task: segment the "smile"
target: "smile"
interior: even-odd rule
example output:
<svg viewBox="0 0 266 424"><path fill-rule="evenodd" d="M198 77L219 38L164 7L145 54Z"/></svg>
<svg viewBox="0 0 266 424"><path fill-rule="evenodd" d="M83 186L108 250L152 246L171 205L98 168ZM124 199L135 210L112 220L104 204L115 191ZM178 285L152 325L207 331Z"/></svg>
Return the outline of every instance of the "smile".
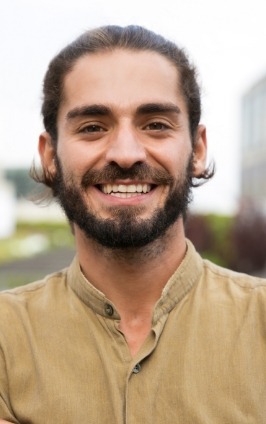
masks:
<svg viewBox="0 0 266 424"><path fill-rule="evenodd" d="M99 186L100 190L105 194L106 194L117 197L126 198L137 196L141 194L145 194L150 192L152 189L152 185L147 183L143 184L138 183L140 184L128 184L130 185L122 184L104 184Z"/></svg>

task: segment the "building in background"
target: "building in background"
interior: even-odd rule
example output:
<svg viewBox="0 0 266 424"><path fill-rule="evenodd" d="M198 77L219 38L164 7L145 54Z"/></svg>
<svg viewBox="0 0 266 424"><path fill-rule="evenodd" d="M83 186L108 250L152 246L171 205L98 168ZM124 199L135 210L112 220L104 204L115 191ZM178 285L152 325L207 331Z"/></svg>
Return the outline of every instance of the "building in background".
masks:
<svg viewBox="0 0 266 424"><path fill-rule="evenodd" d="M244 95L242 103L242 118L241 122L242 130L242 139L241 186L241 193L242 203L251 204L266 213L266 76L259 81Z"/></svg>
<svg viewBox="0 0 266 424"><path fill-rule="evenodd" d="M0 239L3 239L9 237L14 233L16 225L16 204L15 189L12 183L8 182L4 177L3 173L0 170Z"/></svg>

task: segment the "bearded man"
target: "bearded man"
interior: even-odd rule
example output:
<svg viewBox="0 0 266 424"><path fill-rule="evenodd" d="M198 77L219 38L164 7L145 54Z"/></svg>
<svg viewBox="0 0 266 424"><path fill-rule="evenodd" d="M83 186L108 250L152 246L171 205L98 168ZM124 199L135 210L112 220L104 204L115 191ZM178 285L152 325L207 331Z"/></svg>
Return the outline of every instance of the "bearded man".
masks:
<svg viewBox="0 0 266 424"><path fill-rule="evenodd" d="M40 135L39 144L42 172L35 171L34 178L48 187L53 197L60 203L70 223L75 238L77 254L69 268L48 276L41 281L1 293L0 299L0 418L12 423L147 424L237 424L266 422L266 345L265 341L266 295L265 281L221 268L201 258L184 235L184 220L191 195L191 189L213 175L213 168L206 166L207 143L205 127L200 123L201 107L200 92L195 69L182 49L160 35L138 26L107 26L88 31L62 50L51 62L44 80L44 97L42 111L45 131Z"/></svg>

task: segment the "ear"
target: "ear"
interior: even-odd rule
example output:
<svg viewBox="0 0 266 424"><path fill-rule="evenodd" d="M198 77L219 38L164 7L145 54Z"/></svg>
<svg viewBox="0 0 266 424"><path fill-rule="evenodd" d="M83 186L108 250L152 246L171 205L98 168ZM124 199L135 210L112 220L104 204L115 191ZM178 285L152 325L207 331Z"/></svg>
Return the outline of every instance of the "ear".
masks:
<svg viewBox="0 0 266 424"><path fill-rule="evenodd" d="M45 131L40 135L39 140L38 149L41 160L42 165L44 172L49 174L51 175L55 175L56 171L56 167L54 159L55 157L55 149L52 142L52 139L49 133Z"/></svg>
<svg viewBox="0 0 266 424"><path fill-rule="evenodd" d="M207 141L206 130L205 126L201 125L199 125L197 129L197 133L194 141L193 150L193 177L198 177L203 174L206 168L207 154Z"/></svg>

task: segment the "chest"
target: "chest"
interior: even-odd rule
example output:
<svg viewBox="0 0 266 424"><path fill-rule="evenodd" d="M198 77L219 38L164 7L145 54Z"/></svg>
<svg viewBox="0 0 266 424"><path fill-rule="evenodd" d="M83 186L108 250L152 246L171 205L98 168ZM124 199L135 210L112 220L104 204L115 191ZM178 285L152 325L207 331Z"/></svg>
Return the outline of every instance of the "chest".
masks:
<svg viewBox="0 0 266 424"><path fill-rule="evenodd" d="M266 415L266 371L265 367L266 349L265 342L251 324L232 322L229 329L227 320L215 321L210 317L196 316L185 316L178 310L167 319L162 329L159 324L152 331L136 357L132 359L125 337L121 334L115 321L95 317L79 323L69 321L67 327L58 321L53 328L36 334L30 341L26 338L12 348L18 350L14 356L21 359L15 363L10 361L7 368L10 390L14 412L20 423L44 424L56 422L67 424L75 422L96 424L100 423L133 424L139 423L152 424L223 424L228 421L237 424L263 423Z"/></svg>

